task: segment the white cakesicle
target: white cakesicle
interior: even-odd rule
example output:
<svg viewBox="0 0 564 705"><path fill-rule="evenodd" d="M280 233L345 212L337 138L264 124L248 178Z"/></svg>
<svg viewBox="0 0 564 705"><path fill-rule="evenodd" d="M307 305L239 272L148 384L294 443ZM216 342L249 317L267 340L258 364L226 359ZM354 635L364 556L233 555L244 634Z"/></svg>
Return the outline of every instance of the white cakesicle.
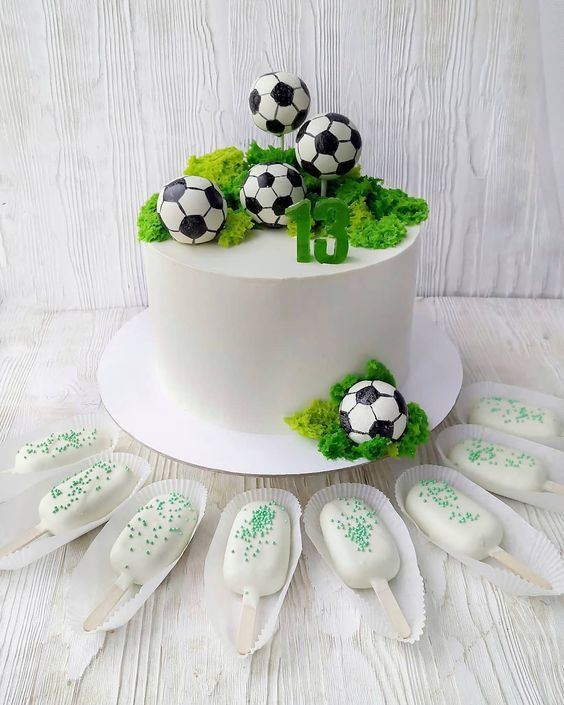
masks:
<svg viewBox="0 0 564 705"><path fill-rule="evenodd" d="M492 557L521 577L546 589L552 589L549 583L500 547L503 540L503 529L501 523L489 511L445 481L431 478L422 480L415 484L408 493L405 502L406 511L419 527L430 539L443 547L450 553L461 555L480 561L488 557Z"/></svg>
<svg viewBox="0 0 564 705"><path fill-rule="evenodd" d="M399 572L401 565L398 549L392 537L377 516L376 512L359 499L354 497L341 497L328 502L323 508L320 514L320 524L324 539L336 572L348 586L354 589L374 589L391 622L401 637L406 638L410 636L411 630L388 584Z"/></svg>
<svg viewBox="0 0 564 705"><path fill-rule="evenodd" d="M110 564L118 577L106 597L92 612L84 622L84 630L90 631L98 627L105 619L131 585L142 585L179 558L191 539L197 526L199 513L189 499L179 492L173 492L156 496L138 510L119 535L110 550Z"/></svg>
<svg viewBox="0 0 564 705"><path fill-rule="evenodd" d="M126 464L117 464L108 460L99 460L87 468L66 478L50 490L41 500L38 507L40 522L6 546L0 549L0 556L7 555L23 547L44 534L56 535L81 527L105 516L114 510L131 492L137 481L135 475Z"/></svg>
<svg viewBox="0 0 564 705"><path fill-rule="evenodd" d="M223 574L226 585L234 592L243 596L240 626L237 641L238 653L247 654L254 642L254 626L257 608L260 597L273 594L281 590L285 583L289 565L291 542L291 523L286 509L279 503L273 500L251 502L242 507L235 518L227 542L223 565Z"/></svg>
<svg viewBox="0 0 564 705"><path fill-rule="evenodd" d="M548 480L547 473L541 461L528 453L514 449L478 438L468 438L452 447L449 453L449 460L458 470L475 482L490 491L504 496L508 491L540 492L544 491L564 494L564 485Z"/></svg>
<svg viewBox="0 0 564 705"><path fill-rule="evenodd" d="M469 423L483 426L497 430L528 438L543 438L556 437L562 435L563 429L561 419L550 409L530 405L515 399L498 396L484 396L473 407L469 416Z"/></svg>
<svg viewBox="0 0 564 705"><path fill-rule="evenodd" d="M11 472L19 474L35 473L73 463L101 452L108 449L112 446L112 438L107 432L98 428L84 428L71 429L61 432L54 432L43 438L25 444L16 454L14 466Z"/></svg>

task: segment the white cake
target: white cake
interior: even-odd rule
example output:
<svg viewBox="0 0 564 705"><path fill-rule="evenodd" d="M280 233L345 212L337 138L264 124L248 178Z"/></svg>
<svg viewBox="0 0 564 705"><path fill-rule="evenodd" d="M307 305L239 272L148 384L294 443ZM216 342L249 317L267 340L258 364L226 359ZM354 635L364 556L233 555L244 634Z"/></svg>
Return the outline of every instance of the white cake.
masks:
<svg viewBox="0 0 564 705"><path fill-rule="evenodd" d="M259 230L239 246L227 249L216 246L185 246L173 240L145 244L144 251L150 309L156 348L157 373L165 392L191 414L230 429L261 433L290 433L283 419L316 398L326 397L330 386L349 372L361 371L369 358L377 358L392 370L400 387L407 377L417 263L419 226L412 227L398 247L383 249L350 248L347 260L340 265L296 262L296 240L289 238L285 229Z"/></svg>

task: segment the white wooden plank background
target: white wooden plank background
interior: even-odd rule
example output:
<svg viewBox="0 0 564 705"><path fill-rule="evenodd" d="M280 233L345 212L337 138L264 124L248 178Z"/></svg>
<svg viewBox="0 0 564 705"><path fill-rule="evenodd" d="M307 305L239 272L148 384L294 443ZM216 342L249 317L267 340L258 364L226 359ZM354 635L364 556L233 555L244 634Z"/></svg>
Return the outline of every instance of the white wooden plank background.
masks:
<svg viewBox="0 0 564 705"><path fill-rule="evenodd" d="M189 0L97 0L0 0L0 295L18 303L60 309L143 305L146 301L140 249L134 238L137 206L167 180L181 173L186 155L259 137L247 112L247 90L254 77L267 70L285 67L299 71L312 89L313 110L337 109L352 116L365 136L364 169L429 200L432 214L424 241L418 291L426 295L444 294L558 297L564 293L564 249L560 205L564 207L564 167L561 129L564 113L559 66L564 65L564 13L556 0L454 0L379 0Z"/></svg>
<svg viewBox="0 0 564 705"><path fill-rule="evenodd" d="M202 551L191 551L128 626L113 633L80 679L68 679L67 668L80 669L81 645L74 639L69 650L64 621L64 593L71 573L93 537L89 534L24 570L0 574L0 704L5 705L96 705L218 703L322 705L326 703L426 705L559 705L564 691L564 598L523 599L506 595L427 543L417 547L427 594L427 626L421 641L410 647L374 635L352 618L334 637L326 632L333 615L320 612L302 558L282 610L280 629L269 645L244 662L225 652L212 631L202 602ZM95 374L100 354L114 332L139 309L49 313L6 307L0 311L0 380L0 442L50 420L98 408ZM466 383L483 378L521 384L564 396L564 301L441 298L427 300L430 316L452 336L463 357ZM154 467L153 480L184 475L204 482L210 490L210 511L222 508L237 492L268 484L290 489L304 505L313 493L332 481L367 481L391 494L397 466L384 462L362 469L314 477L272 480L208 473L166 460L133 441L122 445L147 457ZM564 545L564 516L512 502L515 510L560 546ZM421 453L423 463L435 460L430 446Z"/></svg>

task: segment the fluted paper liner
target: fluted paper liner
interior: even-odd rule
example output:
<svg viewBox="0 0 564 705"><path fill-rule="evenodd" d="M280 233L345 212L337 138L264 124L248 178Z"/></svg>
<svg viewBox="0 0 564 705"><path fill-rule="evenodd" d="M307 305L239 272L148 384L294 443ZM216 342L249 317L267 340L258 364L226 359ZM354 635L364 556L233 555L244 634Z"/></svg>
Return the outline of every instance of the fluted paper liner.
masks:
<svg viewBox="0 0 564 705"><path fill-rule="evenodd" d="M405 471L397 480L395 490L397 504L410 523L416 527L430 541L441 548L468 567L471 572L486 578L508 593L523 596L555 596L564 593L564 564L557 549L543 533L534 528L505 503L479 486L454 469L433 465L421 465ZM412 486L424 479L436 479L444 481L476 501L493 514L502 525L504 534L500 546L551 583L553 590L548 590L534 585L514 574L505 568L499 567L494 559L489 558L479 561L462 554L450 552L440 542L431 540L418 526L405 510L405 499Z"/></svg>
<svg viewBox="0 0 564 705"><path fill-rule="evenodd" d="M40 501L53 487L66 478L89 467L99 460L128 465L136 478L135 485L127 497L112 512L101 518L77 528L54 535L42 536L21 549L0 559L0 570L14 570L30 564L102 524L130 498L143 485L151 470L149 463L140 457L127 453L118 453L106 451L75 464L59 469L48 478L34 485L13 499L2 504L0 514L0 547L5 545L39 523L38 509Z"/></svg>
<svg viewBox="0 0 564 705"><path fill-rule="evenodd" d="M48 470L24 474L13 473L9 472L14 464L17 451L27 443L44 437L54 432L62 432L72 428L95 427L108 433L112 439L112 445L103 452L113 451L119 439L120 429L110 417L104 411L90 414L82 414L57 421L37 428L24 435L8 441L0 447L0 502L7 501L42 481L57 476L60 469L64 467L67 475L73 474L78 471L85 459L70 463ZM96 454L91 454L91 459Z"/></svg>
<svg viewBox="0 0 564 705"><path fill-rule="evenodd" d="M204 570L205 598L208 617L221 640L230 650L236 653L236 639L240 617L242 596L231 591L225 583L223 576L223 564L225 551L230 531L237 514L242 507L250 502L275 500L285 507L291 523L291 545L288 571L285 584L280 591L272 595L260 598L256 618L255 632L257 636L254 644L249 653L253 653L264 646L272 637L276 629L279 614L302 551L300 524L301 508L297 498L289 492L276 488L261 488L242 493L233 498L223 511L207 555Z"/></svg>
<svg viewBox="0 0 564 705"><path fill-rule="evenodd" d="M441 461L447 466L457 470L464 475L464 471L456 467L448 456L452 449L458 444L468 439L477 439L510 448L515 451L524 452L538 459L548 474L548 480L564 484L564 452L560 450L509 434L476 425L465 424L450 427L443 430L434 441ZM564 513L564 496L545 491L526 491L509 489L502 494L496 494L528 504L557 512Z"/></svg>
<svg viewBox="0 0 564 705"><path fill-rule="evenodd" d="M206 510L207 490L201 483L188 479L170 479L149 484L128 500L116 510L110 520L93 541L72 574L67 596L66 620L72 630L84 633L83 623L96 606L102 601L115 582L118 576L110 564L110 550L123 529L140 508L156 496L173 492L179 492L192 502L198 513L198 520L192 536L183 553L188 548L196 533ZM109 631L125 625L142 606L180 560L182 553L177 559L155 575L142 586L132 585L107 618L95 631Z"/></svg>
<svg viewBox="0 0 564 705"><path fill-rule="evenodd" d="M425 621L424 589L414 546L405 523L393 507L387 496L372 486L356 483L343 483L330 486L319 491L311 497L304 511L304 524L305 532L319 553L307 554L308 574L315 590L322 591L325 584L322 572L316 562L324 562L325 572L331 570L344 588L342 592L361 615L366 625L379 634L409 643L417 642L423 633ZM394 630L374 591L350 588L342 581L335 569L320 526L320 514L324 506L329 502L340 497L351 497L358 498L377 513L378 519L383 523L395 542L400 556L401 564L399 574L388 583L411 629L411 635L406 639L402 639Z"/></svg>
<svg viewBox="0 0 564 705"><path fill-rule="evenodd" d="M516 386L486 381L471 384L463 388L455 406L455 414L463 424L468 424L471 411L479 400L483 397L498 396L505 398L511 398L521 401L526 404L551 409L560 419L564 430L564 399L555 396ZM540 438L526 436L529 440L559 449L564 451L564 436L555 436ZM525 436L515 436L521 438Z"/></svg>

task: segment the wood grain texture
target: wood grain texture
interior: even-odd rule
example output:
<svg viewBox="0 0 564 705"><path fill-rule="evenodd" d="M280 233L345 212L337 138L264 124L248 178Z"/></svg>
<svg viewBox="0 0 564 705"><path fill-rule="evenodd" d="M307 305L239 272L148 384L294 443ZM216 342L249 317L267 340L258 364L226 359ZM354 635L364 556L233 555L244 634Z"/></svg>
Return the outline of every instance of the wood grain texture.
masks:
<svg viewBox="0 0 564 705"><path fill-rule="evenodd" d="M166 0L118 1L1 0L0 35L0 122L0 297L22 304L62 310L145 305L146 294L140 248L134 236L138 205L183 169L186 156L234 143L242 147L255 137L264 145L269 139L253 127L247 108L248 87L259 73L282 67L298 71L311 87L314 112L335 109L350 115L364 134L363 168L429 200L432 214L424 236L418 287L422 295L444 294L559 297L564 294L564 249L558 195L564 204L563 179L538 176L561 173L561 163L547 164L561 153L557 132L564 119L556 68L563 60L564 15L554 3L532 12L513 0L487 1L343 0ZM543 66L548 67L543 91L536 90Z"/></svg>
<svg viewBox="0 0 564 705"><path fill-rule="evenodd" d="M94 531L21 571L0 573L0 702L12 705L82 705L148 703L285 703L291 705L400 703L404 705L504 705L508 703L535 705L560 704L564 687L564 601L560 598L522 599L505 594L420 538L416 546L426 589L427 626L419 643L409 646L375 636L353 616L341 636L331 635L332 614L320 614L302 557L281 613L280 628L269 645L245 662L226 652L212 631L203 606L202 581L204 551L195 545L129 624L109 635L80 679L68 679L67 671L82 646L65 632L64 595L70 576L93 537ZM50 313L5 307L0 313L3 344L0 350L0 441L25 432L37 424L95 409L99 401L94 380L98 360L109 339L138 309ZM426 300L429 315L450 334L462 353L466 383L482 379L515 383L564 396L564 302L447 298ZM303 506L319 488L338 481L368 482L390 495L399 467L388 461L328 475L275 480L210 473L170 461L125 437L121 448L147 457L153 467L152 480L182 476L196 479L208 486L210 512L220 511L237 492L260 486L279 486L296 493ZM564 516L510 501L517 512L559 546L564 544ZM436 460L431 444L420 452L421 463Z"/></svg>

